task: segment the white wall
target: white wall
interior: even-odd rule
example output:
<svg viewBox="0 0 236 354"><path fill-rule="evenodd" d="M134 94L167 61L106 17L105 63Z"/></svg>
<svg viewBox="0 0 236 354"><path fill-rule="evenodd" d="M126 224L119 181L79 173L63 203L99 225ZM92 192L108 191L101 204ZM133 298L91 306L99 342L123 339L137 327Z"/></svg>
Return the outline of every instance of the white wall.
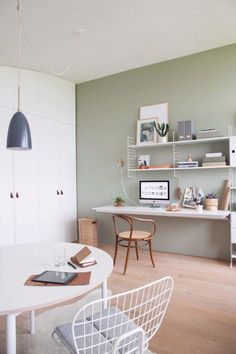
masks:
<svg viewBox="0 0 236 354"><path fill-rule="evenodd" d="M0 164L1 168L0 179L0 244L45 241L70 241L76 237L76 187L75 156L75 85L64 80L41 73L26 70L22 70L21 81L21 110L25 115L30 125L32 137L32 151L12 151L6 149L7 130L12 116L17 111L17 69L8 67L0 67ZM63 195L56 193L63 191ZM17 192L20 198L15 197ZM9 196L13 193L13 199Z"/></svg>

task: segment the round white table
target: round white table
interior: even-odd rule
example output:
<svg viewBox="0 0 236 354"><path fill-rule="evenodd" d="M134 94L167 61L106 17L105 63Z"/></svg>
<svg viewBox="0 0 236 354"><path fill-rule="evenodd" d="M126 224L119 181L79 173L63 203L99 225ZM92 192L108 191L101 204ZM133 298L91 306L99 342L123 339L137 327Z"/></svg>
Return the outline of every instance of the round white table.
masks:
<svg viewBox="0 0 236 354"><path fill-rule="evenodd" d="M57 304L84 294L101 284L101 295L104 299L107 295L107 279L111 273L113 268L113 262L111 257L105 252L97 248L89 246L93 256L96 260L98 264L87 267L74 269L68 265L61 267L55 267L52 265L53 257L53 253L56 247L66 247L66 252L67 260L78 251L84 247L84 245L72 243L37 243L33 244L24 244L0 247L0 315L6 315L6 340L7 354L16 354L16 316L23 312L31 311L31 332L34 332L34 310L48 306ZM33 274L38 274L46 270L55 270L75 272L86 272L91 271L91 276L89 285L75 286L44 286L23 286L28 277Z"/></svg>

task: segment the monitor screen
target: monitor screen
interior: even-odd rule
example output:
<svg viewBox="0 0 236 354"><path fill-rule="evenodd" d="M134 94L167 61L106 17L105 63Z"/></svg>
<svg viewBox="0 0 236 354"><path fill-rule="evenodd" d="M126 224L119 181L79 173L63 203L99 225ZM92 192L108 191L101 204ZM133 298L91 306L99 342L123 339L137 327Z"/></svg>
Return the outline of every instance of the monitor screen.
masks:
<svg viewBox="0 0 236 354"><path fill-rule="evenodd" d="M158 204L162 205L169 204L170 197L169 188L169 181L167 180L154 180L150 181L139 181L139 201L140 203L153 204Z"/></svg>

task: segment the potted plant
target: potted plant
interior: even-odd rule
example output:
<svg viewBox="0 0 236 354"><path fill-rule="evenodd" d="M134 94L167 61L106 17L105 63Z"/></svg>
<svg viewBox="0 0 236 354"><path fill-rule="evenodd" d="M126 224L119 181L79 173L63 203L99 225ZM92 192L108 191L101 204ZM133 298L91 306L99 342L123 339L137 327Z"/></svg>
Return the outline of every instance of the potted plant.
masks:
<svg viewBox="0 0 236 354"><path fill-rule="evenodd" d="M214 193L209 193L206 195L205 204L205 209L207 210L214 211L218 210L218 199L216 194Z"/></svg>
<svg viewBox="0 0 236 354"><path fill-rule="evenodd" d="M114 206L117 207L123 206L125 203L125 201L123 197L121 196L117 196L116 198L115 196L114 202Z"/></svg>
<svg viewBox="0 0 236 354"><path fill-rule="evenodd" d="M154 126L156 131L157 131L158 135L158 142L161 143L166 143L168 140L169 124L167 123L160 123L162 124L158 123L156 124L155 120L154 122Z"/></svg>

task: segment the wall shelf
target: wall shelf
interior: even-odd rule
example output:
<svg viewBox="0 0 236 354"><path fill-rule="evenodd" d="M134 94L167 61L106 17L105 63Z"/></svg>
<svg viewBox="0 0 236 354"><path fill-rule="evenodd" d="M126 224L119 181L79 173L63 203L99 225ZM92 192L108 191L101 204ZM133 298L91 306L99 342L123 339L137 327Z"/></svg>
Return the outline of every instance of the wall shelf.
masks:
<svg viewBox="0 0 236 354"><path fill-rule="evenodd" d="M229 137L228 136L224 136L224 137L211 138L205 139L187 140L183 141L174 141L165 143L141 144L138 145L134 144L130 144L129 143L128 148L138 149L149 148L167 147L171 147L174 145L179 145L177 146L185 145L189 145L200 144L217 142L224 141L229 141Z"/></svg>
<svg viewBox="0 0 236 354"><path fill-rule="evenodd" d="M192 170L207 170L224 169L228 169L231 167L229 166L216 166L212 167L192 167L186 168L188 167L182 168L157 168L139 169L129 169L130 172L145 172L154 171L158 172L165 171L172 171L177 170L175 171ZM233 188L236 189L236 187Z"/></svg>

